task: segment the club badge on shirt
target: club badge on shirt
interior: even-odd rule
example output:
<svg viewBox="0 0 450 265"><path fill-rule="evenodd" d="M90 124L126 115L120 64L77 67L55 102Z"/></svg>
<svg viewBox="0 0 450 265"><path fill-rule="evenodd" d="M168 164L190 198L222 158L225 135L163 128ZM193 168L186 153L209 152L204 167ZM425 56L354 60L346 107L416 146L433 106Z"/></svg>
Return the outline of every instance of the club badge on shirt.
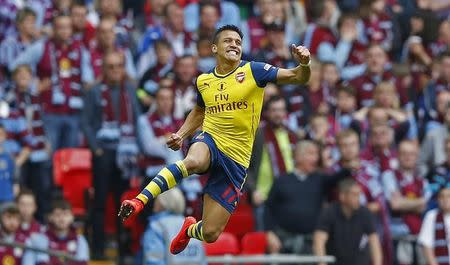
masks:
<svg viewBox="0 0 450 265"><path fill-rule="evenodd" d="M245 73L243 72L238 72L235 77L238 82L241 83L245 80Z"/></svg>
<svg viewBox="0 0 450 265"><path fill-rule="evenodd" d="M70 60L66 58L62 58L59 62L60 77L63 78L69 78L71 75L71 64Z"/></svg>

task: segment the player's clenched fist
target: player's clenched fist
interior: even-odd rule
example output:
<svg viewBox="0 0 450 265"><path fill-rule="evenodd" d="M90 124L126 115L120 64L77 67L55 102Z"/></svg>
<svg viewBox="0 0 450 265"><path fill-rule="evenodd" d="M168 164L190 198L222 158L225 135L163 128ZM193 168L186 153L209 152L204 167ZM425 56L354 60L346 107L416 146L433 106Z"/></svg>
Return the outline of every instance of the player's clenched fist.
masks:
<svg viewBox="0 0 450 265"><path fill-rule="evenodd" d="M137 213L141 212L144 207L144 203L140 200L136 198L129 200L124 200L121 205L118 215L122 220L123 221L125 220L132 215L139 214Z"/></svg>
<svg viewBox="0 0 450 265"><path fill-rule="evenodd" d="M291 49L293 55L296 60L301 64L309 64L310 60L310 53L308 49L306 47L302 46L297 46L294 44L292 44Z"/></svg>
<svg viewBox="0 0 450 265"><path fill-rule="evenodd" d="M175 151L181 149L183 140L178 134L174 133L168 138L166 143L169 148Z"/></svg>

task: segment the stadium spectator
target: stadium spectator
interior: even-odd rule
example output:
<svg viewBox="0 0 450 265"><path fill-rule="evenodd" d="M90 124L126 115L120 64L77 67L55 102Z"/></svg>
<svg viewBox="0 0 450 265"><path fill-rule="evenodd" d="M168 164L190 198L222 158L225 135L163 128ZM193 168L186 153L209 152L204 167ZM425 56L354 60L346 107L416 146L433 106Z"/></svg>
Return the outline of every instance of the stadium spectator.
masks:
<svg viewBox="0 0 450 265"><path fill-rule="evenodd" d="M169 242L178 232L178 228L184 221L185 200L182 192L177 187L163 194L156 199L153 208L154 215L149 218L149 223L145 232L142 238L143 247L144 265L186 264L197 264L206 265L205 251L201 242L197 240L190 241L187 247L185 255L174 255L169 252Z"/></svg>
<svg viewBox="0 0 450 265"><path fill-rule="evenodd" d="M380 171L383 172L390 169L397 169L398 165L397 150L393 146L394 137L393 129L387 125L378 124L380 125L375 125L370 128L370 135L369 141L365 148L361 154L361 158L364 160L370 161L379 167Z"/></svg>
<svg viewBox="0 0 450 265"><path fill-rule="evenodd" d="M147 177L152 178L163 168L165 164L170 164L182 159L182 150L173 151L166 146L166 139L170 136L173 131L177 131L181 126L184 120L178 120L173 117L173 107L174 97L173 90L169 87L161 87L157 90L155 99L156 109L148 112L139 116L137 127L137 133L144 158L140 165L145 172Z"/></svg>
<svg viewBox="0 0 450 265"><path fill-rule="evenodd" d="M216 26L220 18L220 13L219 8L217 4L210 2L206 1L200 5L200 21L198 29L195 31L198 37L205 37L211 39L213 38L214 33L216 29Z"/></svg>
<svg viewBox="0 0 450 265"><path fill-rule="evenodd" d="M348 129L353 119L352 116L356 108L356 93L354 88L350 86L341 86L337 88L336 95L336 108L333 114L334 118L334 123L333 127L336 133L340 132L341 130Z"/></svg>
<svg viewBox="0 0 450 265"><path fill-rule="evenodd" d="M299 142L296 147L294 156L295 162L295 167L294 172L280 177L274 181L271 189L265 204L264 213L264 221L268 244L268 249L269 253L312 253L310 242L307 241L306 236L312 234L324 201L330 189L339 179L349 175L349 171L344 169L334 175L327 175L317 171L319 164L319 148L317 144L311 141L304 140Z"/></svg>
<svg viewBox="0 0 450 265"><path fill-rule="evenodd" d="M100 20L96 30L97 38L91 41L89 46L89 51L92 68L94 73L94 77L97 81L101 81L103 77L102 73L102 69L103 57L106 53L110 52L117 51L124 54L126 60L126 64L125 66L127 75L131 79L136 79L136 71L133 60L133 57L129 48L122 47L117 43L116 39L116 35L114 31L115 24L115 20L110 18L106 18Z"/></svg>
<svg viewBox="0 0 450 265"><path fill-rule="evenodd" d="M74 217L71 206L67 201L61 200L52 202L51 210L48 219L48 228L44 234L34 237L31 242L31 246L37 248L55 251L62 251L74 257L76 260L68 264L87 265L89 260L89 247L86 238L78 232L73 225ZM61 265L64 263L60 258L37 252L27 251L23 258L25 264Z"/></svg>
<svg viewBox="0 0 450 265"><path fill-rule="evenodd" d="M165 18L164 12L164 8L167 4L171 2L171 0L150 0L146 2L149 4L147 7L145 19L145 23L147 27L152 27L159 26L163 25Z"/></svg>
<svg viewBox="0 0 450 265"><path fill-rule="evenodd" d="M54 37L47 40L39 41L32 45L13 62L10 66L10 70L15 70L19 65L26 64L32 65L37 70L37 74L40 79L40 83L38 87L41 99L44 114L43 118L49 140L53 151L63 148L70 147L77 147L79 144L79 118L78 114L83 105L83 101L81 96L83 84L92 83L94 80L88 52L83 48L81 43L72 39L72 25L70 17L65 15L59 15L53 19L55 30Z"/></svg>
<svg viewBox="0 0 450 265"><path fill-rule="evenodd" d="M450 231L450 188L448 182L443 184L438 193L438 208L430 211L425 215L418 239L418 243L422 245L427 264L434 265L442 265L450 263L450 256L449 252L450 246L450 236L447 231Z"/></svg>
<svg viewBox="0 0 450 265"><path fill-rule="evenodd" d="M450 182L450 137L447 137L445 141L445 150L446 160L440 165L430 168L425 177L429 182L432 194L432 200L430 204L431 207L435 206L435 202L437 193L441 185Z"/></svg>
<svg viewBox="0 0 450 265"><path fill-rule="evenodd" d="M216 28L220 27L227 24L240 25L241 21L240 14L238 6L234 3L229 1L211 0L202 0L197 3L192 3L188 5L184 8L185 17L190 19L185 19L185 27L188 32L194 32L198 30L200 23L200 12L202 4L208 4L212 3L217 6L218 12L220 15L219 19L217 22Z"/></svg>
<svg viewBox="0 0 450 265"><path fill-rule="evenodd" d="M367 107L373 104L373 92L377 84L378 84L382 81L389 81L395 83L400 101L400 106L402 106L408 102L406 91L403 87L400 79L394 76L388 68L388 58L386 53L382 47L378 45L372 45L367 48L365 59L366 71L360 76L350 81L350 84L357 90L357 99L358 107Z"/></svg>
<svg viewBox="0 0 450 265"><path fill-rule="evenodd" d="M36 198L32 191L27 189L22 189L16 198L16 202L18 209L20 213L21 220L21 224L18 232L29 238L37 234L45 232L45 227L35 219L35 216L38 212L38 210L36 202ZM40 221L42 222L42 218Z"/></svg>
<svg viewBox="0 0 450 265"><path fill-rule="evenodd" d="M126 79L125 66L125 58L121 52L108 52L103 59L103 82L96 85L87 92L84 99L86 104L83 109L81 122L89 147L92 152L93 176L93 184L95 191L94 197L93 236L93 253L95 257L104 258L105 235L104 230L104 219L107 195L110 190L115 192L116 204L128 186L128 178L132 177L131 172L138 149L136 141L136 123L140 111L135 92L135 85Z"/></svg>
<svg viewBox="0 0 450 265"><path fill-rule="evenodd" d="M51 157L51 148L44 129L44 123L42 119L42 107L37 89L37 81L33 78L31 68L27 65L21 65L16 68L13 74L14 85L12 90L15 92L11 105L18 111L20 116L25 120L27 131L32 135L33 139L29 156L20 171L22 185L33 191L36 197L38 207L37 218L42 222L45 216L50 210L48 202L51 198L52 184L52 179L50 167Z"/></svg>
<svg viewBox="0 0 450 265"><path fill-rule="evenodd" d="M336 139L340 154L340 159L336 165L331 169L335 172L341 168L344 167L352 169L352 178L356 180L362 190L360 198L361 204L369 209L374 215L376 219L376 229L382 243L383 249L383 254L385 264L391 264L392 256L392 244L388 221L389 219L388 211L380 178L381 173L379 167L371 161L362 160L360 156L360 148L357 133L350 129L342 131L336 135Z"/></svg>
<svg viewBox="0 0 450 265"><path fill-rule="evenodd" d="M73 31L73 36L74 40L82 42L85 47L89 47L91 42L95 37L96 32L96 28L87 20L88 11L87 6L80 1L74 0L70 8L70 13L72 21Z"/></svg>
<svg viewBox="0 0 450 265"><path fill-rule="evenodd" d="M7 134L5 128L0 125L0 164L3 165L0 170L0 184L1 182L0 189L0 205L6 202L10 202L14 200L14 195L18 192L19 188L19 182L15 175L14 171L15 167L14 161L10 154L5 150L4 146L3 146L7 138Z"/></svg>
<svg viewBox="0 0 450 265"><path fill-rule="evenodd" d="M321 1L316 1L310 2L309 12L312 22L308 24L305 33L302 38L304 45L311 51L312 55L316 56L321 43L326 42L332 43L333 47L336 42L336 38L333 32L334 27L340 14L339 8L334 0L325 0Z"/></svg>
<svg viewBox="0 0 450 265"><path fill-rule="evenodd" d="M195 76L197 75L198 71L197 72L195 57L191 55L185 55L176 59L174 69L175 76L174 99L174 117L177 119L184 119L187 113L195 106L196 102L196 94L197 92L194 86Z"/></svg>
<svg viewBox="0 0 450 265"><path fill-rule="evenodd" d="M360 205L360 201L361 189L356 181L349 178L341 181L338 186L339 192L339 202L333 204L323 210L318 221L313 238L313 242L314 254L318 256L333 255L337 259L334 264L341 265L382 265L382 254L380 242L376 232L375 221L373 216L368 209ZM326 263L317 263L323 265Z"/></svg>
<svg viewBox="0 0 450 265"><path fill-rule="evenodd" d="M10 202L5 204L1 205L0 210L0 240L9 243L28 244L28 238L18 232L20 225L20 214L16 204ZM26 263L23 257L24 253L23 249L6 246L0 246L0 261L1 259L3 264L6 261L12 264L35 264L33 263Z"/></svg>
<svg viewBox="0 0 450 265"><path fill-rule="evenodd" d="M212 44L212 42L210 38L203 36L205 37L200 37L197 42L197 48L198 54L197 63L197 67L200 72L206 72L210 70L211 69L213 69L216 63L216 59L210 48Z"/></svg>
<svg viewBox="0 0 450 265"><path fill-rule="evenodd" d="M0 84L0 88L3 91L7 91L9 83L10 75L8 68L9 64L28 47L33 43L39 38L39 32L36 27L36 14L31 8L25 7L17 13L16 21L17 35L10 35L5 38L0 45L0 63L1 69L0 76L1 80Z"/></svg>
<svg viewBox="0 0 450 265"><path fill-rule="evenodd" d="M357 26L359 18L353 14L345 14L340 17L337 26L339 32L339 36L336 44L330 41L322 42L318 48L318 58L322 61L334 62L339 70L343 79L348 80L355 78L364 73L365 67L364 63L365 53L368 46L360 41L360 36L358 36L358 28Z"/></svg>
<svg viewBox="0 0 450 265"><path fill-rule="evenodd" d="M292 172L294 168L293 154L297 138L295 134L287 128L284 124L287 115L286 104L285 100L279 96L274 96L265 101L265 112L264 110L265 121L256 132L255 140L253 146L255 151L253 152L249 169L247 186L250 190L252 198L252 202L255 208L257 226L262 230L263 212L263 205L275 180L279 177Z"/></svg>
<svg viewBox="0 0 450 265"><path fill-rule="evenodd" d="M139 83L138 97L143 108L144 109L148 109L151 107L154 97L159 86L159 82L170 75L173 69L173 65L174 61L172 47L170 43L166 40L162 39L157 41L156 41L154 45L156 54L156 64L150 67L143 73Z"/></svg>
<svg viewBox="0 0 450 265"><path fill-rule="evenodd" d="M408 140L404 140L399 145L398 155L399 165L398 169L391 169L384 172L381 177L383 182L383 186L386 198L388 201L392 212L391 225L391 231L393 231L393 236L402 236L410 234L417 235L420 229L421 223L421 214L425 211L427 203L428 191L427 183L418 175L416 167L419 151L419 147L416 142Z"/></svg>
<svg viewBox="0 0 450 265"><path fill-rule="evenodd" d="M448 135L448 131L450 124L450 104L448 104L445 109L444 119L444 123L440 126L426 133L425 137L422 142L421 146L421 150L418 163L419 167L420 173L423 176L432 168L441 164L445 161L445 140Z"/></svg>
<svg viewBox="0 0 450 265"><path fill-rule="evenodd" d="M424 134L430 131L443 125L445 114L446 108L450 103L450 91L444 91L439 92L435 95L436 97L435 107L429 108L426 107L423 109L425 113L425 117L422 122ZM419 115L422 115L421 110L419 110Z"/></svg>

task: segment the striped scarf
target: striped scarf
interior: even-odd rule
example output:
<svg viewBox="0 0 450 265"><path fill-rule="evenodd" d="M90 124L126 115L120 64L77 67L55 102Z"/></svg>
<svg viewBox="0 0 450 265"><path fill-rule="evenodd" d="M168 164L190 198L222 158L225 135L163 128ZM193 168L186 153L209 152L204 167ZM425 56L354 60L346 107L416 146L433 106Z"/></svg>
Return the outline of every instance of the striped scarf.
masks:
<svg viewBox="0 0 450 265"><path fill-rule="evenodd" d="M437 261L439 265L448 265L449 259L449 251L447 242L446 237L446 231L444 219L444 214L440 211L439 211L436 217L435 226L435 242L434 253Z"/></svg>

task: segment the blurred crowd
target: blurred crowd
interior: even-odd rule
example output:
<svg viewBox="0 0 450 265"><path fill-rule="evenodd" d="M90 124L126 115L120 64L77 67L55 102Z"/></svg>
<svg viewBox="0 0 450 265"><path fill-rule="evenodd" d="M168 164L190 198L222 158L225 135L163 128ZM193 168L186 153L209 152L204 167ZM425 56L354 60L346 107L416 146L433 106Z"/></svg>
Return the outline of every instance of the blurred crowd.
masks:
<svg viewBox="0 0 450 265"><path fill-rule="evenodd" d="M0 238L72 253L83 263L91 257L102 259L109 239L105 233L105 215L108 193L113 192L117 207L122 194L132 187L144 185L165 165L182 159L184 150L172 151L165 146L166 139L180 128L186 115L196 103L195 76L213 68L216 62L210 47L215 29L226 24L238 25L244 33L243 59L266 62L278 67L291 68L297 65L289 49L291 43L305 46L312 52L311 78L306 86L268 84L265 89L263 113L242 198L252 205L257 229L266 232L269 253L333 254L346 260L348 253L381 243L380 256L382 264L418 264L423 257L428 264L450 264L449 246L438 242L449 242L450 214L450 0L252 0L232 1L206 0L21 0L0 0ZM91 233L87 241L76 228L70 204L63 200L53 182L52 157L57 150L76 147L89 148L92 153L93 192L92 213L84 228ZM175 196L178 205L155 204L150 220L136 220L150 223L143 237L143 259L149 264L163 264L153 241L162 232L154 227L156 220L168 212L177 216L188 215L200 217L202 190L208 175L186 178ZM362 206L366 211L355 215L370 237L355 243L354 249L339 249L339 235L346 235L334 221L348 222L346 218L330 218L342 208L325 211L324 204L335 206L341 203L345 216ZM48 257L11 251L10 258L28 260L29 264L60 264ZM119 248L122 255L130 254L126 238ZM352 177L353 182L337 183L346 177ZM402 240L417 237L421 249L417 250L415 240ZM0 256L11 249L0 247ZM203 250L194 250L195 255L204 255ZM446 227L447 233L438 230L439 225ZM351 192L358 198L352 201Z"/></svg>

